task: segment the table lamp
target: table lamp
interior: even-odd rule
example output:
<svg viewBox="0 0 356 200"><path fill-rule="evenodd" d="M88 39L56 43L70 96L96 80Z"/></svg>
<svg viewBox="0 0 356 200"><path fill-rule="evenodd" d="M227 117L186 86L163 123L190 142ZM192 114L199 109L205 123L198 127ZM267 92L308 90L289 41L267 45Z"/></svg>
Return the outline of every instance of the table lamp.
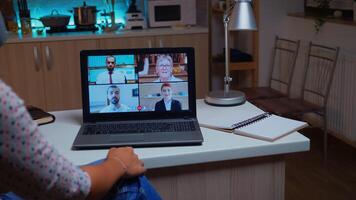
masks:
<svg viewBox="0 0 356 200"><path fill-rule="evenodd" d="M225 10L223 18L224 23L225 35L225 71L224 86L224 90L212 91L205 97L205 103L216 106L232 106L244 104L246 100L245 94L243 92L230 89L230 84L232 80L230 76L229 68L230 62L229 37L228 31L237 30L257 30L257 28L253 13L252 4L252 0L234 0L233 4ZM231 18L231 24L230 21L230 16Z"/></svg>

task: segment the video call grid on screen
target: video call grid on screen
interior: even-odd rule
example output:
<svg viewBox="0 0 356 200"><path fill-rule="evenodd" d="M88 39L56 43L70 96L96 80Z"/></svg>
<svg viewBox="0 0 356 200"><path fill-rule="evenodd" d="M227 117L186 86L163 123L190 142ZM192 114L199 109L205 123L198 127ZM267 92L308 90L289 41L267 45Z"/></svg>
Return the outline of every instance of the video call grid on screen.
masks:
<svg viewBox="0 0 356 200"><path fill-rule="evenodd" d="M131 112L176 112L189 110L188 83L188 58L186 53L171 53L169 54L142 54L136 55L132 54L124 55L95 55L88 56L88 73L89 95L89 113L96 113Z"/></svg>

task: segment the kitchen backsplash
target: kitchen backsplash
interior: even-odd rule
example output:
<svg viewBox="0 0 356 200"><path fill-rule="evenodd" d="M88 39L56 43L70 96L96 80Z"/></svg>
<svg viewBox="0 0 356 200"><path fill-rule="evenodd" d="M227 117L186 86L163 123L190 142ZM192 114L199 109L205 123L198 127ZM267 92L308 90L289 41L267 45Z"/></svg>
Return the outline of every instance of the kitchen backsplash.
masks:
<svg viewBox="0 0 356 200"><path fill-rule="evenodd" d="M54 9L58 10L60 14L67 15L71 15L73 14L69 11L73 10L73 7L79 7L83 5L84 0L28 0L28 6L31 12L31 18L39 18L46 15L50 15L52 10ZM125 24L125 14L127 10L130 0L116 0L114 8L115 10L115 23L121 23ZM105 21L105 17L99 15L105 10L110 13L111 9L111 4L106 4L107 0L85 0L86 4L89 6L97 6L97 9L101 11L97 14L97 23L99 24ZM41 22L36 20L32 20L32 27L41 27L43 26ZM137 0L137 5L140 10L143 11L143 5L142 0ZM74 20L72 16L69 25L74 25ZM108 22L111 23L110 17L107 17ZM14 6L18 13L17 5ZM107 1L111 3L111 0Z"/></svg>

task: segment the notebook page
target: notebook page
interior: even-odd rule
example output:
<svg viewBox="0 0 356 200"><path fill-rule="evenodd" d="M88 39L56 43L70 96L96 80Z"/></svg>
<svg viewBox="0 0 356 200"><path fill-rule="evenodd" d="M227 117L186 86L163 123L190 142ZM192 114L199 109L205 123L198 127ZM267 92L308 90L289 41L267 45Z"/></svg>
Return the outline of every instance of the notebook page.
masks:
<svg viewBox="0 0 356 200"><path fill-rule="evenodd" d="M197 100L197 106L199 109L197 113L197 117L200 125L204 127L213 128L228 129L232 129L232 125L239 122L243 121L264 113L263 111L255 106L248 102L242 105L230 107L224 107L212 106L207 104L202 100Z"/></svg>
<svg viewBox="0 0 356 200"><path fill-rule="evenodd" d="M235 133L238 134L265 140L269 141L273 141L281 137L305 127L309 125L305 122L295 120L282 117L275 115L271 115L271 116L243 127L234 130Z"/></svg>

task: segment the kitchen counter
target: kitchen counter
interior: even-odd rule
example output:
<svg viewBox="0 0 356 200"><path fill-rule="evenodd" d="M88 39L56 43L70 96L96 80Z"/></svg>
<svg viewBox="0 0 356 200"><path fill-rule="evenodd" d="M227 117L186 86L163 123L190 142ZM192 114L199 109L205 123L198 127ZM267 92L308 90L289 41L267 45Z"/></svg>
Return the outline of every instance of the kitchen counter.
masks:
<svg viewBox="0 0 356 200"><path fill-rule="evenodd" d="M209 199L250 199L279 200L284 199L285 181L285 157L292 153L308 151L310 143L309 139L297 132L292 133L274 142L268 142L232 134L205 128L201 128L205 140L201 146L183 146L163 147L135 148L135 151L143 161L147 170L146 175L164 199L204 200ZM106 157L108 149L75 151L71 150L72 143L80 127L82 119L82 110L66 110L52 113L56 116L56 122L46 125L40 126L40 130L49 142L53 144L59 152L76 165L82 165ZM239 108L253 113L258 112L258 108L248 102ZM197 106L198 118L203 101L198 99ZM224 115L225 118L234 117Z"/></svg>
<svg viewBox="0 0 356 200"><path fill-rule="evenodd" d="M208 33L208 27L196 27L178 28L154 28L138 30L120 30L113 32L106 32L100 31L93 32L89 31L85 32L76 32L58 33L48 34L44 32L42 34L38 34L34 30L32 34L25 35L19 34L10 34L10 35L6 43L16 43L39 42L57 41L76 40L80 40L98 38L107 38L126 37L149 36L163 35L180 34Z"/></svg>
<svg viewBox="0 0 356 200"><path fill-rule="evenodd" d="M204 138L204 143L200 146L148 147L150 148L135 148L136 152L145 163L145 167L149 169L167 167L187 165L212 162L241 159L251 158L284 154L307 151L309 150L309 139L297 132L288 135L274 142L268 142L264 141L205 128L201 128ZM60 152L63 155L77 165L82 165L105 157L107 153L107 149L95 150L85 151L71 150L71 146L76 136L81 125L82 117L82 110L68 110L64 111L52 112L56 117L55 123L50 124L40 127L41 132L43 132L45 136ZM260 109L248 102L247 101L244 105L233 109L247 111L253 113L261 113ZM201 118L200 111L203 104L203 100L197 100L197 112L198 120ZM225 118L232 117L224 115Z"/></svg>

